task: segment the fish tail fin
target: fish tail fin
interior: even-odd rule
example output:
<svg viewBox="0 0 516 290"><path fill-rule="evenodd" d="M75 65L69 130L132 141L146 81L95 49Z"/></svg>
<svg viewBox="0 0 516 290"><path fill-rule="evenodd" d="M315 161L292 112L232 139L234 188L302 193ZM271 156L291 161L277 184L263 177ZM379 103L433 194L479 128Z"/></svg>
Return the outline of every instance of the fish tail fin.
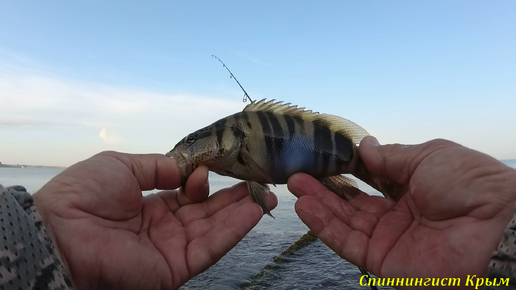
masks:
<svg viewBox="0 0 516 290"><path fill-rule="evenodd" d="M357 183L352 179L342 175L336 175L334 176L320 178L319 181L329 190L333 192L343 199L348 201L359 195L362 192L358 188Z"/></svg>
<svg viewBox="0 0 516 290"><path fill-rule="evenodd" d="M268 195L270 191L268 185L252 181L247 181L248 190L252 201L260 205L264 213L274 218L274 217L271 213L266 203L267 199L267 195Z"/></svg>

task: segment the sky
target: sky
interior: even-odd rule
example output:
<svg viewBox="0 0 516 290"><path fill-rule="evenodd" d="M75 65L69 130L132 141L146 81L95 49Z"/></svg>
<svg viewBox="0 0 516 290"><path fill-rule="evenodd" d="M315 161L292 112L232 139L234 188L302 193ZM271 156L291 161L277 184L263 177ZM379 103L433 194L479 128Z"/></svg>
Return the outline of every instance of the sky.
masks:
<svg viewBox="0 0 516 290"><path fill-rule="evenodd" d="M0 163L68 166L106 149L132 153L166 153L184 136L219 119L243 109L242 91L212 54L220 57L232 71L253 99L274 99L295 104L315 111L338 115L358 123L383 143L417 144L436 138L445 138L500 159L516 159L516 1L506 1L194 1L0 1Z"/></svg>

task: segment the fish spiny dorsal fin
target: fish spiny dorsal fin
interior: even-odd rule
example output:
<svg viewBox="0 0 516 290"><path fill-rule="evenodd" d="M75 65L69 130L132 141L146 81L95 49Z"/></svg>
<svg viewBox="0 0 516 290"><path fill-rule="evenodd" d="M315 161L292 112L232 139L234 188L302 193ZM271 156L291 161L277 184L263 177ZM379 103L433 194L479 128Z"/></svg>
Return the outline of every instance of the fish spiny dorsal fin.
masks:
<svg viewBox="0 0 516 290"><path fill-rule="evenodd" d="M249 112L255 112L257 111L270 112L278 114L287 114L291 116L295 116L300 117L305 114L314 114L311 110L307 110L303 107L300 108L289 103L284 104L280 101L274 103L274 99L267 101L264 99L256 102L253 102L245 107L242 111Z"/></svg>
<svg viewBox="0 0 516 290"><path fill-rule="evenodd" d="M289 103L284 104L281 101L275 102L275 99L267 101L263 99L259 101L254 101L242 110L246 112L257 112L255 111L271 112L277 114L284 114L293 117L298 117L304 120L313 122L325 126L329 127L332 131L340 133L349 138L353 143L358 144L366 136L370 135L367 131L357 124L344 118L338 116L326 114L322 114L308 110L303 107L294 106Z"/></svg>

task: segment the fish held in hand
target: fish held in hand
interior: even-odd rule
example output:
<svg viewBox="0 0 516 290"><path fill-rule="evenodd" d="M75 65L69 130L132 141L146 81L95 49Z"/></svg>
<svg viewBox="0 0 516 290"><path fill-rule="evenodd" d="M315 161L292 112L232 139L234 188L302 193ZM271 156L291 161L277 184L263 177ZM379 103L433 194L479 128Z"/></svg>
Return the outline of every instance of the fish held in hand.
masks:
<svg viewBox="0 0 516 290"><path fill-rule="evenodd" d="M180 169L184 184L189 176L197 166L204 165L216 173L247 181L248 189L252 200L261 206L265 213L272 216L266 204L266 197L269 192L268 184L285 184L291 175L301 172L306 173L320 180L322 184L348 201L359 192L354 181L341 175L345 173L354 173L361 164L358 154L357 145L369 133L358 125L346 119L334 115L322 114L280 102L262 100L248 104L242 111L219 120L186 136L166 155L175 159Z"/></svg>

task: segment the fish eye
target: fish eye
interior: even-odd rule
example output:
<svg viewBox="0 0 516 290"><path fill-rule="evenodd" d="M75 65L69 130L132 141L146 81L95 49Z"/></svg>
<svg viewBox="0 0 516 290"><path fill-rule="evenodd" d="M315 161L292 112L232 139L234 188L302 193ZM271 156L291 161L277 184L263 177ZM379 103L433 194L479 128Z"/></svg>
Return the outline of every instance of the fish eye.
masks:
<svg viewBox="0 0 516 290"><path fill-rule="evenodd" d="M197 134L193 133L191 134L189 134L186 138L185 143L186 141L186 145L191 145L197 141Z"/></svg>

